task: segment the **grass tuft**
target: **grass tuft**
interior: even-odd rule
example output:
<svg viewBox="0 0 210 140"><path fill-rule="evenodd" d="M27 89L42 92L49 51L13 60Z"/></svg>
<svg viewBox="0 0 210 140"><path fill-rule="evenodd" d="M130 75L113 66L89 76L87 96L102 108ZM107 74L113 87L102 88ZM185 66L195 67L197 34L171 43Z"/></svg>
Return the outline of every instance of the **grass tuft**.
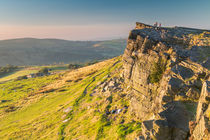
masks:
<svg viewBox="0 0 210 140"><path fill-rule="evenodd" d="M166 63L162 60L160 60L156 63L154 63L152 70L149 76L149 79L150 83L158 83L162 78L163 74L166 69Z"/></svg>
<svg viewBox="0 0 210 140"><path fill-rule="evenodd" d="M141 123L139 122L134 122L135 121L125 124L120 124L118 127L117 132L119 136L121 139L125 139L126 135L127 135L135 131L141 131Z"/></svg>

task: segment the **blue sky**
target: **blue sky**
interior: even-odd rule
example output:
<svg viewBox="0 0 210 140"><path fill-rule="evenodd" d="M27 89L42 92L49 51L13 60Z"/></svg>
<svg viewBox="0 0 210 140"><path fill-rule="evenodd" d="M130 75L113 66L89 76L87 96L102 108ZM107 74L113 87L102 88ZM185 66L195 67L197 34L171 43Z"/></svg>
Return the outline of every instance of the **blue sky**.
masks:
<svg viewBox="0 0 210 140"><path fill-rule="evenodd" d="M53 38L59 38L73 40L89 40L102 39L126 37L130 29L134 28L136 21L152 24L156 21L161 22L163 26L186 26L198 28L205 28L210 29L210 0L0 0L0 29L3 31L0 35L0 39L24 37Z"/></svg>

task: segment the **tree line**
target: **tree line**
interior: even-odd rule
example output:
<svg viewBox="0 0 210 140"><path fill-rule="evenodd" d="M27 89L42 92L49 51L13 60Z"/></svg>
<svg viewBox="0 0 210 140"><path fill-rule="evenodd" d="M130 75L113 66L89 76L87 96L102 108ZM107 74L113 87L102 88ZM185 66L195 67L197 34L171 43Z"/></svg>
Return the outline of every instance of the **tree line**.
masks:
<svg viewBox="0 0 210 140"><path fill-rule="evenodd" d="M17 69L17 66L9 65L5 65L7 66L1 66L0 69L0 76L1 76L10 72L15 71L13 70Z"/></svg>

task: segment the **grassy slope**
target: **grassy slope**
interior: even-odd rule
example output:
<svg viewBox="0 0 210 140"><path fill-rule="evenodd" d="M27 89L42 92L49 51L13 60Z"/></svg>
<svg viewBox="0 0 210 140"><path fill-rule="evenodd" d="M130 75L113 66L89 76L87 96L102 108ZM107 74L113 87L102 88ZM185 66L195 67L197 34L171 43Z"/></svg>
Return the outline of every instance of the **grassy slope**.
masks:
<svg viewBox="0 0 210 140"><path fill-rule="evenodd" d="M46 67L51 69L51 72L62 71L64 71L68 69L68 66L66 65L55 65L53 66L34 66L23 68L20 67L20 68L15 71L11 72L6 74L1 77L0 78L0 82L3 82L12 80L18 78L18 77L27 75L32 73L36 73L42 68Z"/></svg>
<svg viewBox="0 0 210 140"><path fill-rule="evenodd" d="M0 77L0 82L3 82L11 80L17 78L17 77L27 75L31 73L35 73L39 71L38 70L34 70L24 69L19 69L19 70L9 73L3 77L1 79Z"/></svg>
<svg viewBox="0 0 210 140"><path fill-rule="evenodd" d="M107 74L116 75L120 73L110 74L122 66L120 57L98 63L81 69L50 76L18 81L10 81L0 85L0 100L9 100L8 102L0 103L0 139L72 139L76 138L83 139L113 139L120 138L124 139L125 135L128 135L136 130L140 131L140 127L138 123L130 122L131 118L128 114L124 114L126 117L121 114L114 120L108 120L103 116L105 108L108 106L112 107L116 106L121 106L124 104L128 104L126 101L119 97L117 93L113 95L113 102L106 103L106 99L103 95L97 96L90 96L94 89L98 83L108 79ZM66 113L62 111L67 107L72 107L73 111ZM11 106L15 107L15 111L11 112L4 112ZM125 125L118 124L123 117L125 120ZM61 121L68 119L70 121L64 122Z"/></svg>

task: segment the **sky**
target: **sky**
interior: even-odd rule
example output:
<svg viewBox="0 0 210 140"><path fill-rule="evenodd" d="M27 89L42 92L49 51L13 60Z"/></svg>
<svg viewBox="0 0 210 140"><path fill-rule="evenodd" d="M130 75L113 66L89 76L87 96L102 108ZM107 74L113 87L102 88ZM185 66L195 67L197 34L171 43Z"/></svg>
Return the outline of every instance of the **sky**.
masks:
<svg viewBox="0 0 210 140"><path fill-rule="evenodd" d="M100 40L122 38L127 38L129 31L135 27L135 22L139 21L148 24L152 24L157 21L161 23L164 26L186 26L196 28L201 28L210 29L210 0L0 0L0 40L15 38L23 38L27 37L40 38L54 38L72 40Z"/></svg>

